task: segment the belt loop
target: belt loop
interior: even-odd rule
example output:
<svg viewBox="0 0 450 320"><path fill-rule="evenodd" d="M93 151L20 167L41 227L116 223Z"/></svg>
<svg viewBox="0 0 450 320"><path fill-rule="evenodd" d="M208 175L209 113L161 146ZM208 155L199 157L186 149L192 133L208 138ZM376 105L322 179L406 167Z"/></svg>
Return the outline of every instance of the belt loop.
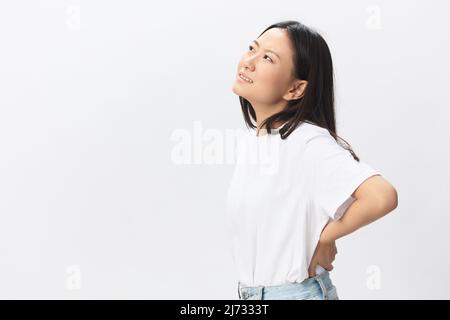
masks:
<svg viewBox="0 0 450 320"><path fill-rule="evenodd" d="M322 280L321 274L317 275L316 275L315 279L316 279L320 286L323 293L323 296L324 300L328 300L328 293L326 287L323 282L323 278Z"/></svg>

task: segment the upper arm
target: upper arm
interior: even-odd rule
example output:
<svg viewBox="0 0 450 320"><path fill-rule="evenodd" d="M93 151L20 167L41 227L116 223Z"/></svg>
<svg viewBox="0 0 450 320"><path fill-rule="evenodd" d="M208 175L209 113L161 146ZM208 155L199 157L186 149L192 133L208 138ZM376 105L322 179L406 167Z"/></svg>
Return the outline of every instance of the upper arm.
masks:
<svg viewBox="0 0 450 320"><path fill-rule="evenodd" d="M339 219L354 200L363 197L373 197L377 205L381 203L378 199L385 199L385 197L374 197L388 189L379 181L385 181L381 176L380 172L364 162L355 160L350 152L337 143L335 139L329 134L321 134L308 141L307 148L305 152L305 164L309 172L310 192L310 200L314 208L334 219Z"/></svg>

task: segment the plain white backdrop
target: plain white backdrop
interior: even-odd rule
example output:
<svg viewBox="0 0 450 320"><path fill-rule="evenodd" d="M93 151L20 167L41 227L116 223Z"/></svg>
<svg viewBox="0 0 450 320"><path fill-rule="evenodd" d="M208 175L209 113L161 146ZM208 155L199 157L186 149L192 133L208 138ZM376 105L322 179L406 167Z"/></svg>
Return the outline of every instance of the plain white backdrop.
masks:
<svg viewBox="0 0 450 320"><path fill-rule="evenodd" d="M239 58L251 42L270 24L284 20L297 20L319 31L330 46L335 69L338 134L349 142L360 158L381 172L398 189L399 205L391 214L337 241L338 251L331 276L341 299L450 299L449 201L450 157L449 145L450 25L447 1L191 1L32 0L0 2L0 298L115 299L237 299L237 280L225 224L225 196L234 163L212 156L213 145L230 156L222 141L229 141L227 131L246 129L237 97L231 91ZM192 152L191 156L177 158L183 140L182 150Z"/></svg>

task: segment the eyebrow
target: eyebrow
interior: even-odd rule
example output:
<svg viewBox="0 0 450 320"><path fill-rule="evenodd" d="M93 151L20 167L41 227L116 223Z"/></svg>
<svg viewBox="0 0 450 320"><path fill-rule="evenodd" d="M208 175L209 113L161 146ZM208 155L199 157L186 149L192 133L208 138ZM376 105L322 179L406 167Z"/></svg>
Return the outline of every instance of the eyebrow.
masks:
<svg viewBox="0 0 450 320"><path fill-rule="evenodd" d="M277 56L279 60L280 59L281 60L280 56L275 52L269 49L266 49L266 51L270 52ZM260 47L260 44L256 41L258 40L253 40L254 43L259 47Z"/></svg>

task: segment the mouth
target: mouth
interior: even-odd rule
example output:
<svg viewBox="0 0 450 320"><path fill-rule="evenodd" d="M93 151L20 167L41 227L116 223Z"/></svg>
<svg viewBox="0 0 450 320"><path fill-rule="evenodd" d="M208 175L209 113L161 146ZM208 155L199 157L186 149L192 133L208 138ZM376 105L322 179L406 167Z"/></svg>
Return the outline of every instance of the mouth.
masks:
<svg viewBox="0 0 450 320"><path fill-rule="evenodd" d="M244 75L243 73L239 72L238 74L238 78L245 82L249 83L253 83L253 80Z"/></svg>

